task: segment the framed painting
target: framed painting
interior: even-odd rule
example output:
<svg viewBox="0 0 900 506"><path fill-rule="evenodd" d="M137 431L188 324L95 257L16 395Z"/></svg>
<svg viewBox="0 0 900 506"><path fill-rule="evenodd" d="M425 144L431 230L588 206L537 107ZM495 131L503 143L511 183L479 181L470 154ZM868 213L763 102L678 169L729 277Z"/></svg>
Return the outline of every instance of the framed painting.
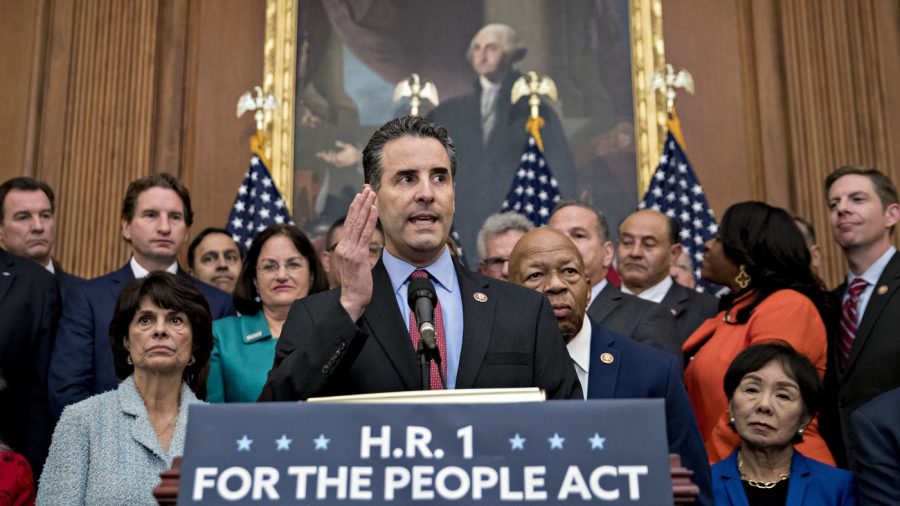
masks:
<svg viewBox="0 0 900 506"><path fill-rule="evenodd" d="M650 89L652 73L664 67L661 0L457 0L267 0L264 91L274 95L279 102L267 125L272 173L298 224L314 237L325 231L335 219L341 217L363 181L360 153L373 131L390 119L410 113L409 99L393 100L397 84L414 74L436 86L438 100L424 100L420 114L446 126L458 149L456 225L465 248L474 248L475 234L486 216L499 210L526 147L527 98L512 104L508 93L515 77L532 70L555 81L559 100L542 104L544 155L560 186L561 198L587 201L604 212L613 226L636 206L655 168L664 136L665 96ZM484 49L493 43L500 45L500 59L492 62ZM490 89L498 89L492 102L484 97Z"/></svg>

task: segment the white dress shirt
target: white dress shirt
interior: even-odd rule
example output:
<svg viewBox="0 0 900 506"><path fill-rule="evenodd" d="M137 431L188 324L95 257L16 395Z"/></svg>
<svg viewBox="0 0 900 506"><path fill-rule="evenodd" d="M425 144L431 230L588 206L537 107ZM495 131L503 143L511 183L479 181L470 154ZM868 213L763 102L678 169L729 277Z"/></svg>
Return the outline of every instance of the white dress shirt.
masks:
<svg viewBox="0 0 900 506"><path fill-rule="evenodd" d="M151 273L137 262L133 255L130 261L131 268L136 280L146 277ZM172 274L177 274L178 270L178 265L177 261L164 270Z"/></svg>
<svg viewBox="0 0 900 506"><path fill-rule="evenodd" d="M588 382L590 363L590 343L592 331L592 326L589 318L585 315L582 327L578 333L567 343L567 348L574 365L577 376L581 385L584 398L587 399L588 391Z"/></svg>
<svg viewBox="0 0 900 506"><path fill-rule="evenodd" d="M666 276L662 281L638 294L634 294L623 282L620 288L623 293L634 295L642 299L657 303L661 303L672 286L674 282L670 276Z"/></svg>

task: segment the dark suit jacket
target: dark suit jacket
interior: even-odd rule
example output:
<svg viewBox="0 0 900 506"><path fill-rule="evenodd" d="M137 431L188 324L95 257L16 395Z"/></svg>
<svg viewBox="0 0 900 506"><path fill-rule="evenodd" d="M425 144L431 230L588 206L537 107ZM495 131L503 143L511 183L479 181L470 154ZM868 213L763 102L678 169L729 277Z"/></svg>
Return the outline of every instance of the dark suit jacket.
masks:
<svg viewBox="0 0 900 506"><path fill-rule="evenodd" d="M6 385L0 392L0 439L28 459L35 476L39 476L48 450L53 427L53 419L49 411L46 389L50 351L59 313L59 299L58 288L52 275L38 264L0 249L0 374Z"/></svg>
<svg viewBox="0 0 900 506"><path fill-rule="evenodd" d="M854 442L855 472L861 502L865 504L895 505L900 497L900 388L896 388L879 396L865 404L851 414L851 436Z"/></svg>
<svg viewBox="0 0 900 506"><path fill-rule="evenodd" d="M457 207L454 222L465 250L471 253L476 251L476 236L485 219L491 214L499 211L509 191L527 144L526 122L531 117L527 99L522 99L514 105L510 104L511 90L514 82L522 75L512 70L502 81L496 100L496 121L486 144L483 140L481 117L481 87L477 79L471 93L444 101L428 115L429 119L446 128L454 142L458 156L458 169L455 177L457 194L467 203ZM576 176L574 159L560 119L549 104L541 104L540 113L545 122L541 132L546 160L559 185L562 198L576 198Z"/></svg>
<svg viewBox="0 0 900 506"><path fill-rule="evenodd" d="M687 339L706 319L713 317L717 314L719 301L715 296L695 291L674 282L661 302L675 318L678 329L680 344L684 343Z"/></svg>
<svg viewBox="0 0 900 506"><path fill-rule="evenodd" d="M842 375L837 369L838 338L837 321L832 323L832 330L829 334L829 354L826 373L826 388L830 395L831 403L837 410L824 409L822 415L823 432L832 444L843 442L848 465L854 466L853 447L850 432L850 414L857 408L880 394L900 386L900 304L900 253L895 253L885 268L873 291L859 325L851 352L847 370ZM832 293L839 304L846 290L846 282ZM845 463L838 458L839 465Z"/></svg>
<svg viewBox="0 0 900 506"><path fill-rule="evenodd" d="M59 264L53 261L55 274L60 290L61 300L65 300L67 292L74 286L84 281L84 279L68 273L63 270Z"/></svg>
<svg viewBox="0 0 900 506"><path fill-rule="evenodd" d="M659 304L643 300L631 295L622 293L620 289L608 282L589 307L587 313L591 318L613 332L624 335L633 339L665 350L676 356L680 365L683 365L682 353L677 324L669 310Z"/></svg>
<svg viewBox="0 0 900 506"><path fill-rule="evenodd" d="M287 401L322 396L413 390L420 390L422 385L417 358L383 263L379 261L373 269L373 297L359 321L354 323L340 304L340 288L309 296L294 302L277 345L274 364L259 401ZM455 388L540 387L546 391L548 398L581 398L580 385L546 297L534 291L496 280L471 272L457 264L456 268L464 314L462 349ZM478 292L486 297L483 303L474 298Z"/></svg>
<svg viewBox="0 0 900 506"><path fill-rule="evenodd" d="M856 504L855 489L851 473L810 459L795 451L792 458L786 506L820 505L825 506L850 506ZM712 466L713 492L716 506L748 506L737 464L737 451L728 457Z"/></svg>
<svg viewBox="0 0 900 506"><path fill-rule="evenodd" d="M681 457L683 466L694 471L693 481L701 490L700 503L711 505L712 501L708 459L703 443L681 376L681 367L672 355L633 340L605 328L591 319L592 329L590 348L591 361L588 377L588 399L664 398L666 403L666 423L670 453L678 453ZM604 353L613 354L613 361L607 364L598 359Z"/></svg>
<svg viewBox="0 0 900 506"><path fill-rule="evenodd" d="M60 321L60 329L52 353L52 365L48 379L51 410L58 419L64 407L96 394L116 389L120 380L116 375L109 336L109 328L118 296L122 289L135 279L130 264L128 262L124 267L103 276L79 284L68 290ZM191 281L204 295L209 305L213 320L235 314L231 295L189 276L179 267L178 274Z"/></svg>

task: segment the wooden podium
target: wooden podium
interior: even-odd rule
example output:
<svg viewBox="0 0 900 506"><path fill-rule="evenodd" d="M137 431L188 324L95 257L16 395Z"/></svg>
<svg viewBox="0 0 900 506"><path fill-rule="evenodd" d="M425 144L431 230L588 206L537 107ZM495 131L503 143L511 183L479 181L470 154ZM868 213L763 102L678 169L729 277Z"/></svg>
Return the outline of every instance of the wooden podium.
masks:
<svg viewBox="0 0 900 506"><path fill-rule="evenodd" d="M699 494L699 488L691 481L692 471L681 466L680 455L670 453L669 457L672 480L674 505L685 505L694 504ZM161 473L162 481L153 491L154 496L160 506L176 505L180 479L181 457L176 457L173 462L173 467Z"/></svg>

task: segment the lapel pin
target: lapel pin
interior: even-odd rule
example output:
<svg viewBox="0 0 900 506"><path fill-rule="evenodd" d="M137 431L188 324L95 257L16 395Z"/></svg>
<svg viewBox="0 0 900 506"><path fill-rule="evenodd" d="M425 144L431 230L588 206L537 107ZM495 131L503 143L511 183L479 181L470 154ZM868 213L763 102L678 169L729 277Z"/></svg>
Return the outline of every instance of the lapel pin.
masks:
<svg viewBox="0 0 900 506"><path fill-rule="evenodd" d="M606 364L610 364L614 362L614 357L611 353L605 352L600 355L600 361Z"/></svg>
<svg viewBox="0 0 900 506"><path fill-rule="evenodd" d="M673 316L677 316L677 312L676 309L672 308L670 308L670 311Z"/></svg>
<svg viewBox="0 0 900 506"><path fill-rule="evenodd" d="M878 287L877 291L878 295L884 295L888 290L888 286L886 285L882 285Z"/></svg>
<svg viewBox="0 0 900 506"><path fill-rule="evenodd" d="M473 295L474 299L479 302L486 302L488 299L487 295L481 292L475 292Z"/></svg>
<svg viewBox="0 0 900 506"><path fill-rule="evenodd" d="M3 271L2 274L3 276L7 276L7 277L11 275L8 271Z"/></svg>

